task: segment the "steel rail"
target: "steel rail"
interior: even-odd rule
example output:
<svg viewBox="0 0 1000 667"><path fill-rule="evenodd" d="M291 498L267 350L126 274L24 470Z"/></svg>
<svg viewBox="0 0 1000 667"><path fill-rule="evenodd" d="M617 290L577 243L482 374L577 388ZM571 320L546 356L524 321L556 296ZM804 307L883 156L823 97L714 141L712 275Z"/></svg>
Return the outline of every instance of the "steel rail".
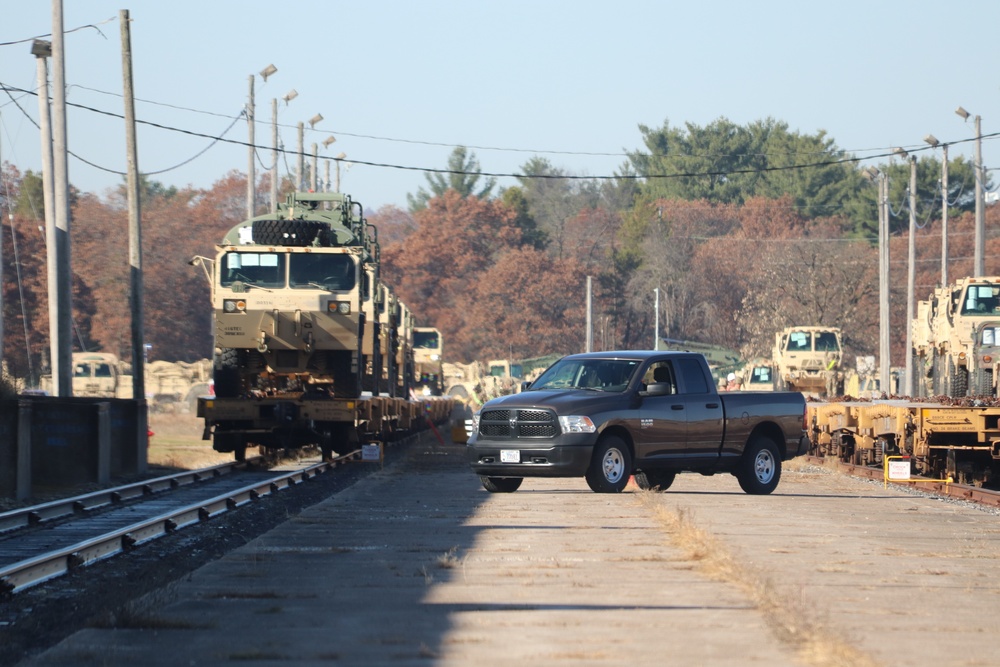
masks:
<svg viewBox="0 0 1000 667"><path fill-rule="evenodd" d="M79 514L111 505L117 505L136 498L147 497L161 492L175 489L209 479L214 479L233 471L247 467L247 463L230 462L206 468L173 474L41 504L0 513L0 534L72 515Z"/></svg>
<svg viewBox="0 0 1000 667"><path fill-rule="evenodd" d="M231 491L208 500L182 507L90 539L0 568L0 592L7 594L15 593L28 587L65 574L73 570L128 550L157 538L196 524L242 506L256 499L294 486L346 463L360 459L362 451L358 449L328 461L318 463L301 470L280 474L266 480Z"/></svg>
<svg viewBox="0 0 1000 667"><path fill-rule="evenodd" d="M825 457L820 457L809 455L804 458L811 463L818 465L827 465L831 461L835 461L839 471L849 475L876 481L882 481L895 486L914 488L945 497L964 500L991 507L1000 507L1000 492L973 486L946 482L942 480L915 478L905 481L885 480L883 469L857 465Z"/></svg>

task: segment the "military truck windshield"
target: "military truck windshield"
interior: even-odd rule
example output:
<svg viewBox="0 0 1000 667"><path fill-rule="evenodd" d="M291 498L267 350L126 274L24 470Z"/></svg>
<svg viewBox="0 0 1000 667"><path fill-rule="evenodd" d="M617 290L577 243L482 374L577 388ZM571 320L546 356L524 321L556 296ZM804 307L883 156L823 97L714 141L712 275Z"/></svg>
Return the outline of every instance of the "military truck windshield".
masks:
<svg viewBox="0 0 1000 667"><path fill-rule="evenodd" d="M832 332L820 332L794 331L789 334L787 343L786 350L791 351L840 351L840 346L836 334Z"/></svg>
<svg viewBox="0 0 1000 667"><path fill-rule="evenodd" d="M231 287L236 283L241 283L252 287L273 288L280 288L285 286L285 254L269 253L229 252L223 256L219 274L221 287Z"/></svg>
<svg viewBox="0 0 1000 667"><path fill-rule="evenodd" d="M414 348L435 349L439 347L439 336L437 332L431 331L414 331Z"/></svg>
<svg viewBox="0 0 1000 667"><path fill-rule="evenodd" d="M990 284L972 284L967 289L960 313L962 315L993 315L1000 312L1000 285Z"/></svg>
<svg viewBox="0 0 1000 667"><path fill-rule="evenodd" d="M563 359L557 362L543 373L531 386L531 390L546 390L574 388L610 392L624 392L639 364L639 361L629 360L599 359L571 360Z"/></svg>
<svg viewBox="0 0 1000 667"><path fill-rule="evenodd" d="M356 284L355 260L347 254L294 253L289 255L289 286L294 289L324 289L334 291L345 291L352 290Z"/></svg>
<svg viewBox="0 0 1000 667"><path fill-rule="evenodd" d="M840 347L836 335L831 332L817 332L815 335L815 351L839 351Z"/></svg>

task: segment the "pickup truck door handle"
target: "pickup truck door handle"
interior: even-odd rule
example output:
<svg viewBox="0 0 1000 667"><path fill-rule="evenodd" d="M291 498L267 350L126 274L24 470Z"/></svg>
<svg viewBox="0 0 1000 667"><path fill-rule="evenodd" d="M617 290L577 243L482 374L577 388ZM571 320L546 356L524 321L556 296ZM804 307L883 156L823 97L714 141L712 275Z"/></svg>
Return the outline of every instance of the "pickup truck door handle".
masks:
<svg viewBox="0 0 1000 667"><path fill-rule="evenodd" d="M672 410L680 410L684 409L684 405L682 404L673 404L671 407Z"/></svg>
<svg viewBox="0 0 1000 667"><path fill-rule="evenodd" d="M708 403L707 402L706 407L710 409L715 409L719 407L719 403Z"/></svg>

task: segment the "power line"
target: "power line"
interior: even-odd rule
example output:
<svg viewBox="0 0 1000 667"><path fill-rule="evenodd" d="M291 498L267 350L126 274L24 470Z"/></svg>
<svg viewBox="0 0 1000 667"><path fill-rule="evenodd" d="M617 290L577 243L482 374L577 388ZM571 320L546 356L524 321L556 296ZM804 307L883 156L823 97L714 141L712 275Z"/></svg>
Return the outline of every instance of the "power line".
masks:
<svg viewBox="0 0 1000 667"><path fill-rule="evenodd" d="M470 172L461 170L414 166L325 156L317 156L338 162L348 162L372 167L429 173L453 175L474 175L501 178L558 180L590 180L594 181L629 180L659 180L711 176L717 177L734 175L776 172L857 163L867 160L894 156L894 152L888 151L883 153L862 157L853 156L807 163L759 168L689 172L670 174L620 174L589 176L558 174L530 174L503 172ZM249 142L226 138L143 120L136 120L142 125L208 139L215 143L221 142L246 147L252 146ZM68 106L123 120L123 115L79 104L66 102ZM38 93L0 83L3 89L14 102L12 91L34 95ZM124 173L96 165L74 154L74 156L87 164L111 173L119 174ZM981 140L1000 136L999 132L980 136ZM924 150L934 150L931 146L913 148L912 153ZM147 173L160 174L178 166ZM977 140L973 138L948 143L955 144ZM253 144L254 149L274 148ZM18 109L31 118L18 103ZM695 157L691 156L666 156L661 157ZM191 158L181 163L185 164L195 158ZM283 147L277 150L284 152Z"/></svg>

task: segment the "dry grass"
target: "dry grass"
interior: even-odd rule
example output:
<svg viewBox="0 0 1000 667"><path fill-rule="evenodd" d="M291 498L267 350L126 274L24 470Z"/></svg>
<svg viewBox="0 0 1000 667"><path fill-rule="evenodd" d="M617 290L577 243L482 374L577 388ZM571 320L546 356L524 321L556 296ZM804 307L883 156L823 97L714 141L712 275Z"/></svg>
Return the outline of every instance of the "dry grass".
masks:
<svg viewBox="0 0 1000 667"><path fill-rule="evenodd" d="M710 534L696 525L689 510L681 508L673 510L664 506L659 494L648 491L640 491L638 496L643 504L653 512L655 518L669 536L672 543L684 552L700 571L714 579L732 584L743 590L763 613L766 620L781 642L793 648L807 664L817 667L877 667L879 663L824 627L822 621L811 607L806 606L805 601L785 594L761 572L745 563Z"/></svg>
<svg viewBox="0 0 1000 667"><path fill-rule="evenodd" d="M190 414L171 414L149 413L149 429L155 434L151 437L147 457L150 465L187 470L196 469L233 461L233 454L214 452L211 440L202 440L204 421Z"/></svg>

